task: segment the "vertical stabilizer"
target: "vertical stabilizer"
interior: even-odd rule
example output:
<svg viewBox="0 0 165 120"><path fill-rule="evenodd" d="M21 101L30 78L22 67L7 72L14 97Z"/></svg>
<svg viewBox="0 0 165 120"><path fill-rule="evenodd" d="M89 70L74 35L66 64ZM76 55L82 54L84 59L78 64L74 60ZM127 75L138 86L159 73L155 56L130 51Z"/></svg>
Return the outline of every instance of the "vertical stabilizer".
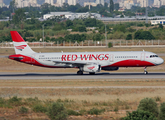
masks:
<svg viewBox="0 0 165 120"><path fill-rule="evenodd" d="M24 40L17 31L10 31L14 46L15 52L16 54L20 54L24 55L28 54L35 53Z"/></svg>

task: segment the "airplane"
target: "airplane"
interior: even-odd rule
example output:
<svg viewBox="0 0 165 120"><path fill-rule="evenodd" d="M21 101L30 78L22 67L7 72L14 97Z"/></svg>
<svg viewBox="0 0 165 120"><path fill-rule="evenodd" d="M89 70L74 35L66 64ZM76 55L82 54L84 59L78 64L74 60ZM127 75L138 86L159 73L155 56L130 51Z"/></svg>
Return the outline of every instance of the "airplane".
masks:
<svg viewBox="0 0 165 120"><path fill-rule="evenodd" d="M154 53L150 52L142 51L132 51L106 52L66 52L46 53L37 53L32 50L17 31L10 31L15 51L16 54L12 55L11 55L7 58L14 60L28 64L44 67L55 68L78 68L77 74L79 75L83 75L83 72L87 72L92 75L102 70L109 71L114 71L119 69L119 67L144 67L144 74L148 74L146 68L150 66L156 66L161 64L165 61L162 58L158 57L158 55Z"/></svg>

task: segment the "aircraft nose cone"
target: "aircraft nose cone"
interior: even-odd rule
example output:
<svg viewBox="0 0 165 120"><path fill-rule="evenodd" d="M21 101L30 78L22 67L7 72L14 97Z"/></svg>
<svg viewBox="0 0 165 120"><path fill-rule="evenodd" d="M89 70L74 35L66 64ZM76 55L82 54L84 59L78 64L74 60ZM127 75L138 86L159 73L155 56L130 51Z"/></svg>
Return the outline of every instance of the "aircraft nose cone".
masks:
<svg viewBox="0 0 165 120"><path fill-rule="evenodd" d="M164 62L165 61L161 58L159 58L158 63L159 64L163 64Z"/></svg>

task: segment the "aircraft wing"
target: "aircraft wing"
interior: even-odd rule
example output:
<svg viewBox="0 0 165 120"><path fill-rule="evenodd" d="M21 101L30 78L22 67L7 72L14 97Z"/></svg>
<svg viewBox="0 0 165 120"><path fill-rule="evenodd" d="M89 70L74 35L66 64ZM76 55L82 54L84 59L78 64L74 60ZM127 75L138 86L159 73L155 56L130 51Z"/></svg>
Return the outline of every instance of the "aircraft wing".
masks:
<svg viewBox="0 0 165 120"><path fill-rule="evenodd" d="M97 63L89 62L83 62L69 61L57 61L53 60L49 60L47 61L51 61L55 63L56 64L64 64L68 65L66 64L78 67L91 64L95 64Z"/></svg>

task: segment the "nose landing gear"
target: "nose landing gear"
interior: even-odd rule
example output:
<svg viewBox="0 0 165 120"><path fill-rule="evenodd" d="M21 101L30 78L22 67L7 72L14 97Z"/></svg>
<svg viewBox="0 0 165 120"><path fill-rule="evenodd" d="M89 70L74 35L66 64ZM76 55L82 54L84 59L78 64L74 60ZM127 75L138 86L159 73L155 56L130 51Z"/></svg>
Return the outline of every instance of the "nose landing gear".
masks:
<svg viewBox="0 0 165 120"><path fill-rule="evenodd" d="M144 74L148 74L147 69L146 68L148 67L144 67Z"/></svg>

